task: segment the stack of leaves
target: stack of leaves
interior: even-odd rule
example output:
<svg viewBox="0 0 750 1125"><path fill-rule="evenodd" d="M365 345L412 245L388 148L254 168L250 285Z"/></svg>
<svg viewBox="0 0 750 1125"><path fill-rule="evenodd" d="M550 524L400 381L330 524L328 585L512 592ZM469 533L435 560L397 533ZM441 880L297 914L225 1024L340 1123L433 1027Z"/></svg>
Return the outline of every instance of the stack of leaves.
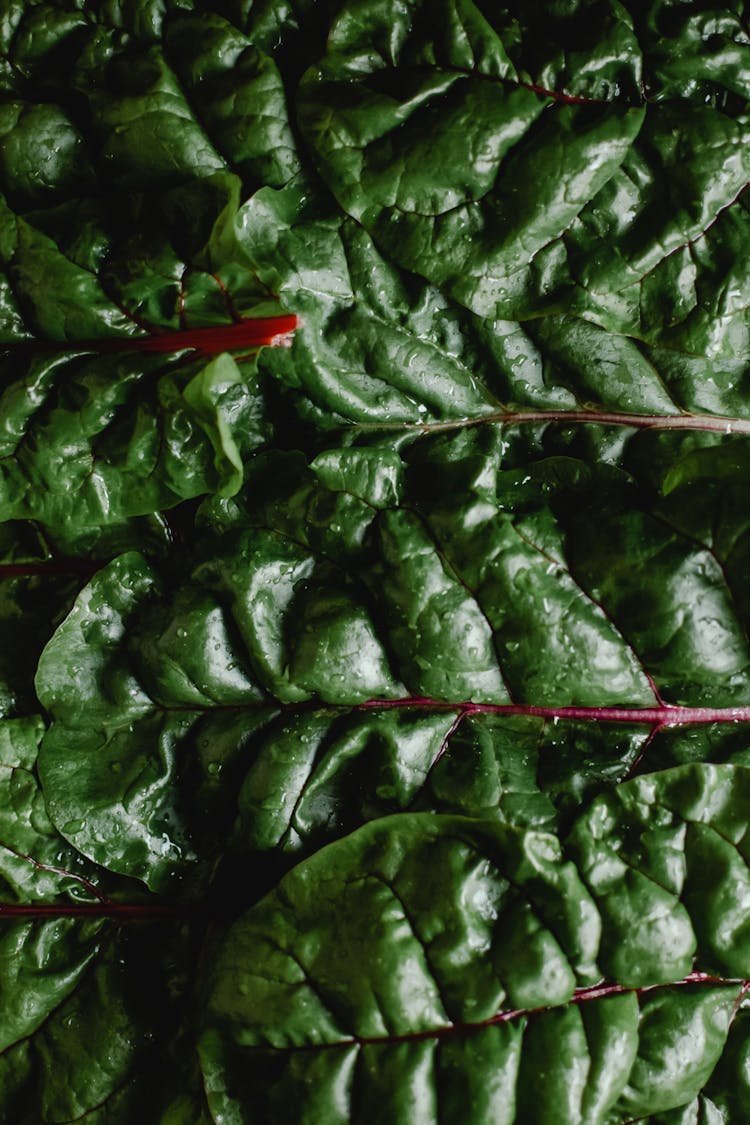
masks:
<svg viewBox="0 0 750 1125"><path fill-rule="evenodd" d="M15 1125L627 1125L741 1125L750 1119L750 109L750 29L742 0L545 0L8 0L0 25L0 1121Z"/></svg>

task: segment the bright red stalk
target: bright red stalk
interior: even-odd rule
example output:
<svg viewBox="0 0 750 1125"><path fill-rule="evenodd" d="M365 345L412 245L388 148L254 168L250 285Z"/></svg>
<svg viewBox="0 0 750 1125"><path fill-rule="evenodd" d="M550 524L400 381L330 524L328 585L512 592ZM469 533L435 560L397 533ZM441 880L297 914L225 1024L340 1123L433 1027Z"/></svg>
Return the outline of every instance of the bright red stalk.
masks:
<svg viewBox="0 0 750 1125"><path fill-rule="evenodd" d="M193 350L202 355L212 355L227 351L236 351L283 344L298 325L298 318L292 313L269 317L245 318L226 325L165 331L151 330L150 334L141 336L109 337L88 341L59 343L52 341L33 340L4 345L8 350L19 351L53 350L105 354L132 352L170 353L185 350Z"/></svg>
<svg viewBox="0 0 750 1125"><path fill-rule="evenodd" d="M188 329L136 338L132 341L110 341L118 347L112 350L136 350L150 352L168 352L185 349L194 349L201 354L205 355L277 344L296 329L299 319L294 315L281 315L267 318L247 318L225 326Z"/></svg>

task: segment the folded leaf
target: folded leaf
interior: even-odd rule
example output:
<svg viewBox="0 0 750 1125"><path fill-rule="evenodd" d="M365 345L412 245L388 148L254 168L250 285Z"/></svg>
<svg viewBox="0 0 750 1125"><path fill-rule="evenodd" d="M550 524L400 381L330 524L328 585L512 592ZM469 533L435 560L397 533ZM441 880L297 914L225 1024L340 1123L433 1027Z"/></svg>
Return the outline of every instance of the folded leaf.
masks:
<svg viewBox="0 0 750 1125"><path fill-rule="evenodd" d="M749 361L741 300L732 295L744 293L743 248L750 234L744 202L738 200L688 252L701 265L701 284L678 264L687 250L675 251L640 284L632 281L624 289L625 264L618 260L604 289L631 319L627 324L611 321L616 333L556 309L523 323L475 315L436 287L393 265L361 227L338 212L309 179L299 177L281 190L261 189L240 207L237 234L258 275L301 320L291 349L267 350L259 361L275 392L283 394L288 416L292 410L307 427L424 432L432 423L492 421L537 411L576 420L576 411L599 412L622 424L706 428L713 424L702 412L726 416L715 428L745 427L746 393L741 376ZM663 312L674 300L676 279L686 286L690 299L665 326ZM612 319L597 295L604 325ZM582 249L581 262L594 262Z"/></svg>
<svg viewBox="0 0 750 1125"><path fill-rule="evenodd" d="M6 456L0 481L0 512L7 518L35 518L55 532L77 525L105 525L132 515L141 515L211 491L235 491L242 480L241 452L246 457L264 441L264 425L252 361L238 366L229 355L189 362L177 357L62 355L33 358L19 370L18 362L6 361Z"/></svg>
<svg viewBox="0 0 750 1125"><path fill-rule="evenodd" d="M66 527L57 541L29 522L13 521L0 524L0 716L32 714L40 707L32 684L38 659L44 646L72 606L75 596L98 569L126 547L142 547L157 556L164 553L168 537L164 521L156 517L114 523L105 528L86 526Z"/></svg>

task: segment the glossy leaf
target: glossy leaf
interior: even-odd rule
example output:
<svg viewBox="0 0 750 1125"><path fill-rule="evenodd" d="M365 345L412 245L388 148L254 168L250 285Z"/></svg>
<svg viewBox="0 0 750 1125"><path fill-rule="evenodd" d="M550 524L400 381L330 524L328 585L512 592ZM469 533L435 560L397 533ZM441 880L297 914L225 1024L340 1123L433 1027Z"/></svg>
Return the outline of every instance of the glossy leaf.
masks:
<svg viewBox="0 0 750 1125"><path fill-rule="evenodd" d="M740 0L572 0L568 3L384 0L8 0L0 17L0 1116L20 1125L328 1124L737 1125L747 1117L749 896L750 545L748 32Z"/></svg>
<svg viewBox="0 0 750 1125"><path fill-rule="evenodd" d="M710 890L700 881L705 857L692 854L683 829L720 831L737 816L733 832L741 850L748 806L744 770L692 767L619 787L616 805L602 797L577 824L562 852L552 836L490 827L474 821L415 815L377 821L295 868L273 893L231 928L213 972L208 1028L202 1046L209 1098L216 1115L251 1121L258 1095L268 1116L301 1099L300 1120L382 1119L406 1120L409 1111L425 1122L437 1120L445 1086L476 1122L489 1119L495 1095L503 1100L503 1121L550 1121L562 1112L565 1122L622 1120L683 1106L702 1090L724 1048L740 987L695 977L678 988L653 988L715 958L708 932L728 933L723 916L704 926L705 895L728 904L735 886L733 870ZM583 840L594 842L601 826L611 855L626 847L629 873L624 884L608 855L584 858L581 866L591 899L565 854L585 855ZM599 973L591 959L636 942L650 957L606 966L606 976L620 988L580 989ZM737 931L730 939L740 974L747 972L748 951ZM615 884L619 902L628 888L632 912L614 918L609 909ZM678 873L680 860L687 863L687 880L674 888L663 884ZM666 805L675 823L652 818ZM658 834L675 851L658 853Z"/></svg>
<svg viewBox="0 0 750 1125"><path fill-rule="evenodd" d="M407 4L393 28L389 6L353 0L339 10L328 38L326 58L307 73L298 97L298 118L322 175L345 211L363 224L392 260L441 286L479 315L525 320L547 312L568 311L594 319L607 327L656 342L680 324L683 338L701 342L685 351L729 352L740 340L747 356L744 302L731 299L716 277L711 257L746 239L747 212L741 207L724 216L750 179L743 144L746 118L694 103L694 89L682 89L682 100L642 105L637 40L621 7L616 16L610 5L586 5L595 19L605 14L610 49L619 38L632 58L622 60L629 97L619 97L620 83L597 72L599 59L594 56L586 84L566 92L566 68L574 59L541 61L553 43L564 54L567 43L554 38L545 12L535 80L514 66L503 44L510 41L521 62L527 45L510 12L484 17L477 6L444 0L431 19L421 18L419 4ZM711 229L706 248L691 249ZM574 10L568 36L582 15Z"/></svg>
<svg viewBox="0 0 750 1125"><path fill-rule="evenodd" d="M141 547L158 556L164 553L169 539L168 529L160 517L121 521L102 528L83 524L76 527L67 526L56 540L31 523L12 521L0 524L0 716L36 713L39 706L33 685L38 658L44 646L72 606L75 596L100 566L127 547Z"/></svg>
<svg viewBox="0 0 750 1125"><path fill-rule="evenodd" d="M232 1115L241 1123L292 1113L310 1124L323 1116L337 1124L352 1121L416 1121L429 1125L445 1114L481 1125L486 1121L550 1123L557 1119L572 1122L626 1122L654 1105L685 1107L701 1089L721 1052L738 987L684 988L607 996L570 1007L519 1015L515 1020L471 1028L452 1027L445 1036L362 1043L346 1041L323 1050L254 1048L232 1041L232 1031L204 1033L202 1051L208 1096L216 1120ZM675 1116L681 1123L695 1118Z"/></svg>
<svg viewBox="0 0 750 1125"><path fill-rule="evenodd" d="M299 177L280 191L265 187L240 208L238 236L258 275L302 319L291 349L265 352L260 364L288 406L307 427L419 432L432 422L512 418L517 411L575 412L590 409L633 417L633 423L691 424L687 415L717 414L739 427L747 413L747 391L742 376L747 364L744 330L733 321L722 322L730 268L736 271L729 287L743 292L743 203L723 214L705 238L714 240L725 230L728 243L710 249L697 242L690 252L704 263L707 286L699 288L702 308L693 310L685 323L655 334L647 330L648 317L671 304L674 287L670 266L650 274L644 319L615 333L552 308L547 315L522 322L474 315L440 289L393 265L359 224L341 215L309 180ZM712 424L699 416L691 423L698 427ZM707 285L709 269L717 290ZM623 269L616 265L618 285Z"/></svg>
<svg viewBox="0 0 750 1125"><path fill-rule="evenodd" d="M672 440L669 491L661 484L652 435L636 435L621 455L622 468L524 446L521 433L505 438L478 430L437 439L386 459L384 448L328 450L308 465L296 454L259 460L245 496L205 507L203 540L176 570L160 570L139 554L123 555L94 577L44 652L36 681L40 699L55 721L43 744L42 771L52 815L63 832L81 806L89 815L71 839L86 855L157 884L201 854L214 854L229 807L217 798L215 822L197 796L242 784L253 817L275 808L274 829L257 828L259 842L323 838L370 815L402 809L422 800L520 823L554 822L578 796L649 762L671 725L701 725L705 758L722 757L725 724L747 716L748 655L741 571L745 537L718 519L712 505L715 486L744 488L744 469L720 459L721 441ZM354 809L346 791L369 775L375 745L383 745L385 807L367 795ZM603 720L627 726L590 737L577 723ZM372 706L380 700L413 708L400 716ZM549 432L535 438L553 446L567 435ZM679 487L675 475L679 464L694 468ZM274 478L276 491L256 486ZM701 609L685 619L686 603Z"/></svg>
<svg viewBox="0 0 750 1125"><path fill-rule="evenodd" d="M241 485L244 461L265 439L266 433L253 362L238 364L228 355L193 361L178 353L176 357L132 355L115 356L71 355L37 356L19 367L18 360L6 360L4 386L0 404L5 403L5 453L0 481L0 513L7 519L38 519L54 534L75 524L99 526L174 505L180 501L214 491L230 493Z"/></svg>
<svg viewBox="0 0 750 1125"><path fill-rule="evenodd" d="M91 1122L126 1121L131 1113L153 1112L177 1096L176 1059L165 1060L155 1036L179 1035L180 990L184 990L184 958L189 955L189 935L182 933L179 915L159 922L159 911L132 887L95 868L64 841L50 823L35 772L38 745L44 726L39 717L0 721L0 1103L3 1115L25 1125L80 1120ZM195 1115L187 1120L199 1121L198 1091L183 1089Z"/></svg>
<svg viewBox="0 0 750 1125"><path fill-rule="evenodd" d="M154 43L112 51L119 33L43 4L17 14L8 60L19 95L4 108L4 153L0 181L5 194L0 255L5 266L2 337L10 343L35 337L94 345L97 338L118 335L142 344L145 333L225 324L251 311L278 310L238 248L232 232L242 184L208 142L161 49ZM217 488L236 489L242 477L242 460L262 437L262 410L251 363L240 370L226 357L185 367L180 364L180 339L171 342L172 356L43 354L8 352L4 360L3 413L7 441L0 498L1 518L36 518L58 533L72 522L101 523L151 511ZM191 60L189 19L172 21L166 49L177 52L188 87L195 86L234 163L276 185L295 169L293 153L281 160L277 147L285 134L283 92L274 64L217 17L213 21L214 50ZM206 83L216 51L232 60L243 51L248 70L250 113L242 138L222 124L236 96L236 86L222 94L220 75ZM81 130L82 114L70 112L70 82L62 86L45 70L48 58L67 58L77 95L90 106L87 128ZM275 123L262 141L258 131L269 119L252 107L275 91ZM38 103L24 79L42 69L49 87Z"/></svg>

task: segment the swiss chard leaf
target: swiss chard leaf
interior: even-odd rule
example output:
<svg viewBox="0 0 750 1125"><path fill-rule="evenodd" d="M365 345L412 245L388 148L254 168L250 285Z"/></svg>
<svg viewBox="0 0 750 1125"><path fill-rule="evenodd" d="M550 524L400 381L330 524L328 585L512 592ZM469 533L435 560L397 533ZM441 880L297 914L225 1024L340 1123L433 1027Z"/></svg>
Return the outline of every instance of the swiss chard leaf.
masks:
<svg viewBox="0 0 750 1125"><path fill-rule="evenodd" d="M63 343L83 343L115 337L125 340L144 332L223 324L230 318L274 307L267 289L260 284L232 235L241 187L237 176L218 172L203 182L175 187L161 197L158 208L129 198L110 212L98 198L78 198L18 212L4 202L0 218L3 234L0 253L5 271L2 340L10 345L36 338Z"/></svg>
<svg viewBox="0 0 750 1125"><path fill-rule="evenodd" d="M443 1092L462 1097L475 1121L487 1121L502 1099L502 1121L546 1121L563 1107L564 1121L619 1121L683 1106L702 1091L723 1049L741 986L695 973L694 964L747 973L747 935L733 923L735 878L746 881L747 775L731 767L689 767L621 786L613 798L600 798L580 820L561 850L551 835L494 828L476 821L415 815L377 821L301 864L229 931L211 975L208 1028L201 1043L209 1097L214 1113L251 1121L251 1088L270 1119L301 1098L300 1119L354 1120L373 1102L384 1108L385 1119L400 1120L417 1104L422 1122L438 1121ZM716 869L709 887L699 840L726 833L735 866ZM609 987L586 988L600 956ZM686 977L678 989L653 986ZM585 885L568 858L576 855Z"/></svg>
<svg viewBox="0 0 750 1125"><path fill-rule="evenodd" d="M146 549L156 557L163 555L169 541L169 531L160 516L146 519L128 520L100 527L83 524L61 528L61 535L56 541L30 522L12 521L0 525L0 716L32 714L38 710L39 704L33 688L33 680L39 656L44 646L72 606L75 596L99 567L128 547Z"/></svg>
<svg viewBox="0 0 750 1125"><path fill-rule="evenodd" d="M282 189L261 189L238 212L238 236L259 277L302 319L290 350L266 351L260 361L277 392L308 427L418 432L433 422L513 418L516 412L543 411L573 418L576 411L614 412L622 423L688 425L703 412L728 416L715 428L743 427L747 408L745 329L731 317L725 324L721 317L738 308L729 301L729 293L744 292L741 225L748 214L740 202L689 252L703 263L701 302L684 323L655 334L653 343L640 321L626 329L632 336L617 334L553 308L548 316L519 322L473 314L441 290L385 259L368 233L333 207L310 178L299 177ZM667 266L650 274L642 317L648 321L647 301L658 313L673 300L674 282ZM707 243L727 230L727 245ZM712 420L698 417L691 424L710 427ZM727 286L728 270L736 271L736 281Z"/></svg>
<svg viewBox="0 0 750 1125"><path fill-rule="evenodd" d="M10 358L0 365L0 408L4 408L5 431L0 491L0 513L7 519L36 519L57 535L74 523L101 527L211 492L235 492L243 480L243 462L266 440L267 430L253 360L235 361L229 354L194 360L179 350L175 356L129 354L117 355L38 355L21 364Z"/></svg>
<svg viewBox="0 0 750 1125"><path fill-rule="evenodd" d="M22 1125L337 1122L737 1125L747 1117L750 673L749 520L747 37L742 3L588 0L539 5L433 0L168 0L10 0L0 20L0 1118Z"/></svg>
<svg viewBox="0 0 750 1125"><path fill-rule="evenodd" d="M692 1122L689 1110L705 1099L693 1097L706 1082L722 1051L738 987L684 988L605 996L571 1007L521 1014L514 1020L471 1029L456 1028L443 1035L333 1045L324 1050L250 1050L232 1042L231 1035L205 1033L202 1049L208 1098L216 1118L232 1112L240 1123L254 1120L251 1104L269 1121L295 1111L305 1123L324 1117L337 1123L362 1120L407 1122L416 1119L430 1125L445 1113L479 1124L486 1121L542 1123L561 1117L570 1122L629 1122L651 1108L679 1106L676 1116L648 1116L648 1120Z"/></svg>
<svg viewBox="0 0 750 1125"><path fill-rule="evenodd" d="M44 726L38 718L0 721L0 1075L3 1117L28 1125L79 1120L92 1123L126 1119L135 1113L155 1114L173 1100L178 1109L180 1087L193 1115L173 1120L199 1121L200 1095L185 1082L190 1069L173 1056L165 1061L161 1039L180 1034L181 995L186 990L186 961L191 955L191 936L177 912L170 918L170 907L148 901L138 888L92 865L66 843L50 823L35 771L38 746Z"/></svg>
<svg viewBox="0 0 750 1125"><path fill-rule="evenodd" d="M747 214L741 206L734 222L722 216L750 180L744 142L747 119L683 100L644 107L615 97L619 84L612 82L605 99L549 94L554 63L540 84L524 81L503 50L503 35L471 5L439 4L437 17L419 18L420 4L409 4L394 32L388 5L368 5L364 17L360 0L342 6L330 31L325 59L307 73L298 93L298 117L318 168L344 210L364 225L391 258L441 286L479 315L524 320L548 312L569 311L591 317L610 328L657 342L684 321L691 351L731 352L740 338L747 355L744 300L729 299L711 260L746 241ZM462 36L445 34L461 7ZM627 21L614 19L610 8L610 30L627 34ZM709 252L691 246L710 230Z"/></svg>
<svg viewBox="0 0 750 1125"><path fill-rule="evenodd" d="M579 796L645 765L671 726L702 726L699 754L726 757L726 725L748 717L748 654L741 563L746 535L723 523L711 506L715 486L744 488L744 468L721 457L721 439L672 442L668 494L655 459L639 446L653 446L652 435L636 435L614 465L534 449L534 440L554 444L566 434L534 435L531 452L521 433L504 437L476 429L387 454L383 446L326 450L309 464L293 453L259 460L245 495L204 507L202 539L177 571L155 567L140 554L123 555L94 577L42 655L36 689L55 722L45 739L41 769L52 815L63 832L80 806L90 813L71 838L84 854L157 885L200 857L211 857L240 785L242 812L256 847L307 848L367 818L422 802L521 823L556 822ZM387 802L349 797L374 766ZM580 723L613 723L619 734L583 735ZM685 618L686 601L700 609Z"/></svg>

